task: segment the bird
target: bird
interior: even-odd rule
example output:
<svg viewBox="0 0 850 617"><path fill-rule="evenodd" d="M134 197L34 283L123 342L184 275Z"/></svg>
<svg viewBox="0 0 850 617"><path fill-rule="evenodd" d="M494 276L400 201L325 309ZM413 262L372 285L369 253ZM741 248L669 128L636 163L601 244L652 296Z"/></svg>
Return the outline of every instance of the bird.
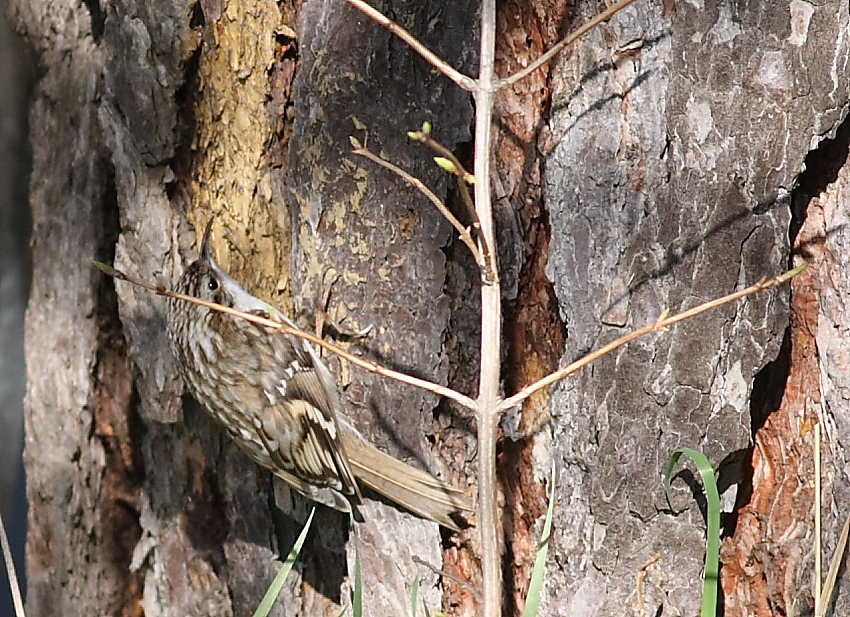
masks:
<svg viewBox="0 0 850 617"><path fill-rule="evenodd" d="M356 510L363 499L361 484L416 515L456 531L471 524L466 514L473 512L464 492L437 478L383 452L368 442L341 413L340 399L333 375L310 343L289 333L174 297L169 297L166 318L169 344L189 392L226 431L248 456L312 500L341 511ZM250 294L215 261L209 245L214 216L206 225L198 259L189 265L177 282L174 291L295 327L287 316L263 300Z"/></svg>

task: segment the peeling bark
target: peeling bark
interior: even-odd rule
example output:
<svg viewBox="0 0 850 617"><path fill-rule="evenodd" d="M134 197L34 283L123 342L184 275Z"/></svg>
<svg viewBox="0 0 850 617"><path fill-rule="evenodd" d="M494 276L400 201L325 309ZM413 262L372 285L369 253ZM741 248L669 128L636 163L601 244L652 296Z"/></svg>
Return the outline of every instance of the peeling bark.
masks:
<svg viewBox="0 0 850 617"><path fill-rule="evenodd" d="M847 3L699 3L652 4L638 2L583 40L554 70L551 130L555 146L544 165L544 196L552 231L548 269L567 330L566 362L628 329L651 322L666 308L675 312L787 269L791 192L809 149L825 135L834 134L848 107ZM747 489L741 461L747 461L752 445L750 396L756 374L778 354L787 324L788 290L778 290L688 321L668 332L632 343L556 389L552 397L553 428L536 436L538 451L548 451L559 463L557 529L566 530L555 538L547 606L552 614L619 615L635 601L635 576L656 552L662 557L649 571L642 588L646 613L697 614L700 600L704 520L696 507L674 518L667 510L659 477L666 459L678 446L700 448L721 471L721 483L734 487L724 496L727 512L733 508L735 488ZM797 509L796 525L811 526L811 516ZM797 597L811 593L810 580L801 577ZM676 507L688 504L684 494Z"/></svg>

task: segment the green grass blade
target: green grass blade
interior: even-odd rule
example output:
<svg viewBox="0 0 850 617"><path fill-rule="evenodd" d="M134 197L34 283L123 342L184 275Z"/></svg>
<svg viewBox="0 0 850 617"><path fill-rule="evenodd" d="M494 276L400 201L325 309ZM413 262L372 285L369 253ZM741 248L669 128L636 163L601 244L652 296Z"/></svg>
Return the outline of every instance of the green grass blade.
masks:
<svg viewBox="0 0 850 617"><path fill-rule="evenodd" d="M417 613L418 598L420 586L420 581L418 575L414 580L411 592L411 605L412 617L416 617Z"/></svg>
<svg viewBox="0 0 850 617"><path fill-rule="evenodd" d="M351 527L355 553L354 576L354 583L352 593L352 609L353 617L362 617L362 576L358 537L357 536L353 508L350 512Z"/></svg>
<svg viewBox="0 0 850 617"><path fill-rule="evenodd" d="M715 473L708 459L700 452L690 448L681 448L675 452L668 461L665 472L664 479L665 492L672 511L677 512L672 506L671 499L671 492L672 472L682 454L686 454L693 460L702 479L707 501L707 518L705 570L701 612L701 617L715 617L717 610L719 574L720 526L720 500L715 478Z"/></svg>
<svg viewBox="0 0 850 617"><path fill-rule="evenodd" d="M550 485L548 509L544 524L541 540L539 544L530 582L529 589L522 617L536 617L538 610L551 534L555 499L556 467L553 459Z"/></svg>
<svg viewBox="0 0 850 617"><path fill-rule="evenodd" d="M310 527L315 512L315 508L313 508L302 530L293 547L273 581L257 609L254 613L252 617L267 617L287 578L300 552Z"/></svg>

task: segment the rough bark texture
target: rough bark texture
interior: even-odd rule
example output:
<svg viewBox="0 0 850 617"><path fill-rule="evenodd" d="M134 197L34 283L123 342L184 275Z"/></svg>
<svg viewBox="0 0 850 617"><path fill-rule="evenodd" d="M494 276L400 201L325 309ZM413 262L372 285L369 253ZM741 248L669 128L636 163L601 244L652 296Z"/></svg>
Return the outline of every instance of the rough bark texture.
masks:
<svg viewBox="0 0 850 617"><path fill-rule="evenodd" d="M806 159L806 170L799 178L792 197L794 265L806 264L808 269L792 281L791 326L780 357L759 376L752 402L755 442L746 499L739 499L740 514L732 537L724 539L723 554L726 615L772 615L795 603L802 613L814 608L808 591L813 577L815 531L812 522L814 514L814 426L820 424L823 453L822 498L825 519L822 556L824 572L835 551L835 542L850 499L846 450L848 422L845 401L848 395L844 298L847 292L846 249L847 219L850 208L850 168L846 165L850 146L850 121L845 118L834 139L826 139ZM835 615L847 612L848 601L846 590L835 604Z"/></svg>
<svg viewBox="0 0 850 617"><path fill-rule="evenodd" d="M295 210L293 289L298 316L311 313L321 289L331 287L329 319L354 332L374 324L374 335L352 346L391 366L445 384L451 359L441 345L449 322L449 298L443 293L446 277L445 249L452 237L450 226L424 197L375 164L350 154L350 135L420 178L439 193L446 195L447 178L431 161L431 153L407 139L407 131L418 129L425 120L434 124L434 137L451 149L470 138L471 98L438 73L395 37L352 8L329 0L306 4L300 21L302 62L295 84L295 119L287 184ZM344 407L355 423L387 451L463 486L466 480L434 455L445 447L459 469L470 463L474 450L465 421L445 416L438 427L434 414L437 397L343 365L336 372L342 376ZM439 544L437 529L389 508L372 509L364 527L371 547L361 553L365 580L382 581L387 585L367 585L368 605L392 607L392 615L409 611L403 589L424 572L402 552L390 568L383 547L398 546L400 536L413 547ZM447 12L440 1L411 3L385 3L381 8L454 65L469 71L476 37L457 34L476 32L476 2L461 2Z"/></svg>
<svg viewBox="0 0 850 617"><path fill-rule="evenodd" d="M809 149L825 135L833 134L848 108L847 2L793 3L637 3L584 39L577 50L562 59L553 76L552 151L545 164L544 191L552 232L548 270L568 332L565 361L655 318L667 307L676 312L784 270L789 264L790 195ZM553 427L537 437L538 447L559 462L557 529L552 560L556 570L548 580L548 607L553 615L620 615L635 603L635 576L656 552L662 556L642 584L646 614L696 615L699 606L703 515L696 506L677 517L668 512L658 477L667 458L678 446L698 447L721 469L721 485L743 481L753 445L751 395L756 374L778 355L788 319L787 290L777 290L713 312L617 352L558 388L552 399ZM811 559L796 558L780 567L795 585L771 600L773 610L790 611L790 599L811 603ZM793 520L802 528L811 529L811 497L802 497ZM803 532L791 542L797 555L806 555L812 544ZM752 614L753 604L735 602L733 614ZM833 468L846 486L845 468L836 458ZM725 498L726 511L734 511L734 489ZM688 492L683 490L677 507L688 505ZM803 441L811 457L811 431ZM829 513L842 510L832 500Z"/></svg>
<svg viewBox="0 0 850 617"><path fill-rule="evenodd" d="M183 393L164 337L163 302L150 293L103 278L89 263L101 259L150 281L171 284L195 254L196 231L214 214L218 260L252 291L286 310L308 328L319 292L330 288L329 317L349 330L375 325L368 339L345 341L354 350L475 395L479 318L476 268L432 206L391 174L349 154L349 134L413 172L455 204L456 197L424 148L409 144L404 133L431 120L436 138L468 158L471 100L393 37L339 0L215 2L118 0L104 5L14 0L14 22L36 48L42 72L32 110L34 279L27 324L28 369L26 459L30 477L29 614L244 615L253 611L306 517L309 505L249 462ZM647 614L697 614L703 554L703 515L696 506L674 517L663 500L658 473L677 446L700 447L722 471L728 490L724 582L728 614L765 614L811 604L810 427L818 416L827 441L827 552L848 498L845 338L847 175L839 163L792 194L803 167L824 164L805 155L842 123L848 108L847 2L644 2L640 0L555 63L499 97L494 187L506 312L505 390L509 392L630 329L786 269L793 204L800 258L821 264L792 287L791 330L787 289L760 295L629 346L507 416L499 460L504 480L507 611L521 610L542 512L549 464L558 461L558 508L543 613L606 616L635 611L635 574L658 552L642 588ZM455 406L330 360L343 389L345 411L380 447L466 487L474 482L474 422ZM417 574L432 609L440 604L437 577L412 561L418 556L478 585L475 531L450 542L435 527L378 501L367 502L359 532L368 610L376 614L408 614L409 588ZM346 517L321 509L308 545L273 614L336 615L347 602L353 548ZM514 71L600 8L597 3L504 2L499 10L499 71ZM475 71L477 3L386 3L380 7L466 73ZM444 580L442 605L460 615L475 611L473 594ZM846 157L847 139L838 134L826 158ZM805 208L833 180L807 218ZM690 492L681 488L677 507L689 504Z"/></svg>
<svg viewBox="0 0 850 617"><path fill-rule="evenodd" d="M170 284L195 255L195 229L217 212L216 249L220 262L255 293L294 313L308 328L323 267L332 265L342 276L333 288L331 316L345 325L376 323L376 334L362 345L385 361L445 382L448 366L440 345L448 318L442 248L450 241L449 228L428 204L384 174L351 160L347 135L366 127L370 142L418 172L445 194L447 182L406 139L405 131L430 118L438 127L436 135L451 147L468 138L470 97L454 90L404 45L345 5L256 2L138 2L127 0L104 7L53 3L16 3L15 22L34 44L44 71L32 113L35 157L32 195L37 272L28 320L29 391L27 461L30 469L29 604L33 614L245 615L254 610L306 517L307 505L249 462L183 393L164 335L163 302L148 292L106 279L89 265L99 258L147 280ZM360 528L368 607L399 615L409 607L409 587L418 575L430 606L440 606L437 576L411 559L441 564L439 528L376 501L363 508L368 522ZM443 433L432 417L435 399L340 368L347 411L366 434L396 454L450 478L453 470L439 458ZM321 510L303 559L274 613L337 614L348 601L347 578L352 554L347 518ZM467 68L474 49L475 11L472 3L442 17L439 3L387 9L453 62ZM475 451L451 447L464 463Z"/></svg>

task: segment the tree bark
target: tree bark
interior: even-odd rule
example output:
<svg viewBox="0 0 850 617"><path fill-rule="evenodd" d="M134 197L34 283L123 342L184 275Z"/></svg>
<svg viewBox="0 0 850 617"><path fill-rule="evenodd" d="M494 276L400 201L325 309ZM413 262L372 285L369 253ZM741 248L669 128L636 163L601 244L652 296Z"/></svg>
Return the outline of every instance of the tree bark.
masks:
<svg viewBox="0 0 850 617"><path fill-rule="evenodd" d="M788 269L792 203L803 203L797 185L809 151L823 138L834 136L848 109L847 3L770 3L636 3L587 37L557 63L551 79L552 109L546 141L553 145L543 164L543 199L552 230L547 270L567 332L565 363L636 326L652 322L665 308L676 312ZM789 294L787 288L755 296L629 345L554 390L551 402L552 424L532 437L533 451L549 453L533 460L539 478L553 457L559 465L558 505L547 597L549 614L622 615L625 609L654 614L697 614L700 601L704 515L696 503L676 517L667 508L659 477L667 458L680 446L701 449L717 468L724 493L726 547L759 544L759 551L724 552L726 615L788 613L795 598L798 612L812 605L812 424L821 421L827 434L825 526L829 546L840 528L848 469L839 443L846 440L838 408L820 414L797 397L787 422L765 423L760 402L777 396L787 384L765 376L788 359L789 349L804 343L803 321L795 316L788 331ZM758 486L767 468L800 479L793 501L787 488L762 498ZM794 441L799 456L764 455L765 430L780 442ZM643 607L636 606L635 577L656 553L661 555L642 583ZM676 508L692 502L689 489L682 483ZM805 307L792 290L792 315ZM577 22L590 17L589 5L580 5ZM794 264L813 258L801 252ZM802 277L791 290L806 289Z"/></svg>
<svg viewBox="0 0 850 617"><path fill-rule="evenodd" d="M104 8L23 2L15 5L18 27L33 41L45 70L33 110L34 177L32 191L36 277L28 320L29 387L27 460L30 471L29 606L33 614L244 615L255 609L305 519L308 504L248 461L183 393L164 335L164 302L148 292L108 280L91 267L92 258L110 262L134 276L170 285L195 255L196 230L217 213L215 249L220 262L252 292L283 308L309 329L320 279L329 265L341 275L331 295L331 317L345 326L374 323L377 334L359 347L389 363L444 381L449 367L439 345L449 315L442 291L449 227L422 198L349 155L348 135L358 133L422 175L444 196L448 182L407 141L404 131L432 119L449 148L469 137L471 102L385 31L345 5L256 2L222 4L127 1ZM465 418L436 422L434 398L338 366L346 412L366 434L392 453L464 485L461 465L473 457ZM437 526L378 502L365 505L366 524L359 526L367 607L398 615L409 608L409 590L418 576L430 607L441 606L436 574L411 560L414 555L441 568L441 537ZM347 518L322 509L300 562L273 614L338 614L348 595L353 545ZM475 18L473 5L442 18L438 4L389 10L461 68L471 55ZM440 454L441 449L456 457L454 470ZM444 446L443 439L458 440L462 448Z"/></svg>
<svg viewBox="0 0 850 617"><path fill-rule="evenodd" d="M31 113L34 280L27 320L28 614L241 615L252 613L306 517L309 505L250 462L183 392L164 335L164 302L151 293L102 277L90 260L111 261L132 275L169 286L196 255L197 232L214 214L216 256L236 279L310 329L319 291L330 287L329 318L350 330L374 324L373 334L350 349L475 395L479 336L478 271L430 203L388 173L348 154L350 134L416 174L460 211L449 181L404 134L430 121L436 138L467 160L473 111L470 99L395 38L341 1L202 3L122 0L105 5L13 0L14 21L36 49L42 71ZM635 607L635 575L658 552L641 589L647 614L695 614L700 600L704 516L696 506L675 517L664 502L659 475L668 456L681 445L703 449L728 485L724 582L728 614L790 609L790 600L811 604L811 490L800 482L794 504L764 476L792 440L797 457L781 461L789 479L807 471L814 421L825 426L828 546L833 546L847 494L843 312L845 170L800 176L817 161L805 155L827 137L831 161L847 153L847 139L838 130L848 109L847 2L651 3L638 1L552 64L498 97L494 187L505 309L505 389L507 394L627 330L782 271L790 264L789 229L803 259L822 264L788 290L760 294L623 349L506 416L499 463L503 484L507 612L521 610L545 503L545 479L552 459L558 463L556 519L543 608L544 614L619 615ZM368 610L377 614L409 614L409 589L418 575L430 607L468 615L477 609L473 594L412 561L415 555L478 585L475 529L454 539L385 503L368 501L358 532ZM475 421L454 405L330 360L342 389L344 411L380 447L472 490ZM348 600L353 544L347 518L321 509L311 536L273 614L337 615ZM505 2L499 11L499 70L506 76L598 10L596 3ZM386 2L379 7L468 75L476 69L476 4ZM839 181L818 199L818 217L805 218L806 206L837 177ZM682 487L676 507L686 506L691 495ZM818 416L810 401L827 401Z"/></svg>

